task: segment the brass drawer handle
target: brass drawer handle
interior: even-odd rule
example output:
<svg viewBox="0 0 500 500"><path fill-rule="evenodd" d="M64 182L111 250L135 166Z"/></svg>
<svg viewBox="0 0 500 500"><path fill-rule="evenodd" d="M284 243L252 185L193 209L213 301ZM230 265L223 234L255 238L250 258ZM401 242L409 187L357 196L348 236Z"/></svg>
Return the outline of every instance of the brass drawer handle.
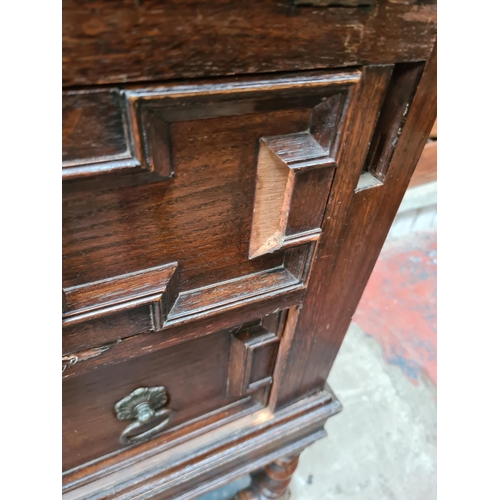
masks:
<svg viewBox="0 0 500 500"><path fill-rule="evenodd" d="M167 404L168 398L165 387L160 386L158 387L144 388L139 388L115 404L114 409L118 420L134 420L134 422L127 426L120 436L119 440L121 444L126 445L134 444L144 440L164 430L168 425L173 415L172 409L160 408ZM137 431L159 419L162 419L156 426L140 434L136 434Z"/></svg>

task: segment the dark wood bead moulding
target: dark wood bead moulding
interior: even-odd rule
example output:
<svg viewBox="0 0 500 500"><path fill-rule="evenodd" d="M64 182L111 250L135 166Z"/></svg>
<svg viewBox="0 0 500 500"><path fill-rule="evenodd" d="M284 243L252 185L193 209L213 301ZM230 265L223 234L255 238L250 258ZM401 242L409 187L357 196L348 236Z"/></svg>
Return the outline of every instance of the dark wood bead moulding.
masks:
<svg viewBox="0 0 500 500"><path fill-rule="evenodd" d="M191 499L249 472L252 484L234 497L240 500L284 499L301 451L325 435L324 422L342 409L326 380L436 116L436 4L429 1L371 0L238 2L230 0L179 2L175 0L69 0L63 3L62 299L63 497L67 500Z"/></svg>

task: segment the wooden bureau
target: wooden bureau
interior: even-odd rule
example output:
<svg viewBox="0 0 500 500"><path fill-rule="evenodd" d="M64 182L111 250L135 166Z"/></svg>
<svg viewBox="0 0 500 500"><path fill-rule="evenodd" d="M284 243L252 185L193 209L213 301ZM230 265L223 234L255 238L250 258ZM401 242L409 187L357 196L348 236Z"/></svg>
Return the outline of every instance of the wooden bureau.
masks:
<svg viewBox="0 0 500 500"><path fill-rule="evenodd" d="M63 494L65 499L192 499L242 475L252 473L252 486L236 495L240 500L284 498L301 450L325 435L324 422L342 409L326 379L436 116L436 6L432 2L388 0L291 1L67 0L63 4L63 282L62 286L63 392Z"/></svg>

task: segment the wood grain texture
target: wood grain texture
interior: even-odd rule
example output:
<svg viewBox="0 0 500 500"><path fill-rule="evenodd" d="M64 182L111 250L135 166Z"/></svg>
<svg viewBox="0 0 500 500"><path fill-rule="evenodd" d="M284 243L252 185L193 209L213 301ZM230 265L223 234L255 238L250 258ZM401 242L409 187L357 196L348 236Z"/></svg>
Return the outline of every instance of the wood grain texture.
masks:
<svg viewBox="0 0 500 500"><path fill-rule="evenodd" d="M169 428L170 430L190 420L233 403L241 398L242 394L227 394L226 389L228 382L228 371L231 337L228 330L192 341L187 342L121 363L112 367L106 366L82 376L64 379L63 388L63 462L64 470L68 470L89 461L106 455L123 447L118 440L126 425L115 418L113 408L115 403L139 387L165 386L169 397L169 407L174 413ZM204 384L208 379L211 384Z"/></svg>
<svg viewBox="0 0 500 500"><path fill-rule="evenodd" d="M416 85L422 75L423 63L412 63L410 64L399 64L395 67L377 123L370 145L363 169L358 181L355 192L383 185L386 173L406 119L409 107L416 89Z"/></svg>
<svg viewBox="0 0 500 500"><path fill-rule="evenodd" d="M62 92L62 177L65 182L90 178L96 178L115 179L124 176L128 178L133 174L141 174L139 179L143 180L147 177L159 178L157 174L152 173L144 174L145 169L136 154L136 146L132 140L128 115L126 99L118 87L108 89L92 89Z"/></svg>
<svg viewBox="0 0 500 500"><path fill-rule="evenodd" d="M319 233L307 234L306 240L290 240L291 247L285 251L282 266L185 292L178 294L178 281L179 271L176 263L63 290L65 299L70 303L63 312L63 356L80 350L118 342L131 336L171 328L177 325L189 323L233 310L238 310L274 297L284 297L291 292L304 290L308 277Z"/></svg>
<svg viewBox="0 0 500 500"><path fill-rule="evenodd" d="M334 161L319 145L308 132L285 137L262 139L260 145L257 169L257 180L249 254L250 259L282 249L287 235L299 236L303 233L319 228L333 177L333 172L331 168L326 172L316 170L334 166ZM290 149L300 152L300 159L290 153ZM293 216L289 225L290 212ZM310 199L306 197L314 193Z"/></svg>
<svg viewBox="0 0 500 500"><path fill-rule="evenodd" d="M67 169L86 163L97 164L105 161L112 162L131 160L131 155L125 110L125 102L118 88L81 91L72 91L63 93L62 106L62 152L63 168Z"/></svg>
<svg viewBox="0 0 500 500"><path fill-rule="evenodd" d="M300 285L301 281L284 267L278 267L270 270L225 282L220 282L216 284L184 293L180 295L168 319L171 322L178 323L179 319L222 307L232 303L244 303L251 299L260 295L266 295Z"/></svg>
<svg viewBox="0 0 500 500"><path fill-rule="evenodd" d="M162 266L86 284L64 289L65 305L63 316L63 325L95 320L105 315L116 314L121 311L137 308L146 304L150 306L152 324L151 329L161 329L164 322L177 297L177 263L173 263Z"/></svg>
<svg viewBox="0 0 500 500"><path fill-rule="evenodd" d="M340 242L341 232L347 220L349 198L353 193L364 163L370 141L393 70L391 66L384 66L364 68L361 82L356 99L359 104L351 113L346 124L346 141L332 189L332 193L326 211L323 228L328 227L328 235L323 233L320 244L323 248L322 254L318 254L310 277L317 282L310 282L310 287L327 287L331 279L331 260L336 254L335 246ZM328 314L333 309L332 302L325 303L320 290L310 297L307 314L315 317L310 320L307 331L298 329L299 309L295 308L290 311L278 357L275 378L277 385L272 392L270 402L271 408L284 406L302 395L302 378L306 376L306 370L316 373L315 368L309 365L308 358L316 337L316 332L321 324L327 338L330 325ZM319 347L327 357L331 349L329 342L323 340ZM316 308L316 302L318 314L314 315ZM313 383L320 384L319 379Z"/></svg>
<svg viewBox="0 0 500 500"><path fill-rule="evenodd" d="M327 98L312 109L308 130L298 133L274 137L264 137L260 139L257 169L257 178L249 255L250 259L278 250L283 247L287 236L301 237L301 233L319 229L334 173L331 168L335 167L346 116L355 88L347 90L340 87L336 94ZM359 73L352 76L352 83L359 83Z"/></svg>
<svg viewBox="0 0 500 500"><path fill-rule="evenodd" d="M325 174L313 171L334 163L340 147L345 115L351 103L351 90L359 81L359 70L235 80L145 88L141 86L123 91L128 103L133 142L141 165L174 173L168 180L151 184L113 187L106 179L89 197L77 189L66 191L63 200L63 284L66 294L87 289L89 297L77 314L67 303L64 320L63 354L68 354L193 320L267 297L305 286L310 252L319 236L319 228L333 173ZM269 136L277 155L293 170L300 173L288 231L284 228L277 254L248 260L248 243L251 233L257 158L256 146L263 135ZM137 276L165 265L176 264L175 278L163 292L138 298L133 284L123 280L128 276ZM128 301L112 304L108 291L98 292L97 287L117 279L117 288L130 289ZM154 135L164 130L160 147ZM292 138L288 148L284 148L283 137ZM301 251L290 253L293 246L302 246ZM160 148L168 142L168 151ZM305 143L312 144L307 153Z"/></svg>
<svg viewBox="0 0 500 500"><path fill-rule="evenodd" d="M195 2L155 0L140 3L134 0L88 1L68 0L63 3L63 85L67 86L150 81L181 78L202 78L226 75L307 70L370 64L382 64L427 60L436 38L436 5L429 4L408 5L380 1L370 8L318 7L294 6L291 1L260 0L249 2L234 0L199 0Z"/></svg>
<svg viewBox="0 0 500 500"><path fill-rule="evenodd" d="M63 150L62 179L70 186L79 186L83 179L90 186L102 189L104 185L123 185L158 181L171 177L173 173L170 154L170 132L168 124L151 113L147 113L143 118L144 135L138 139L131 136L131 125L127 107L127 99L122 89L118 88L63 92ZM144 151L145 157L140 153Z"/></svg>
<svg viewBox="0 0 500 500"><path fill-rule="evenodd" d="M339 160L339 174L335 180L322 229L323 237L318 248L318 255L301 311L296 315L297 326L284 359L278 359L280 371L271 400L272 406L279 408L303 397L325 382L348 326L390 227L436 116L436 49L427 63L387 171L384 185L354 193L365 158L366 151L360 150L359 143L368 145L376 116L375 102L380 102L390 73L381 68L366 68L360 103L370 103L371 111L360 106L353 115L353 119L348 129L350 137L344 151L345 156Z"/></svg>
<svg viewBox="0 0 500 500"><path fill-rule="evenodd" d="M214 314L201 314L186 322L180 321L161 331L146 335L134 333L133 329L140 325L134 317L120 316L120 322L111 317L105 318L110 331L102 328L102 323L99 328L94 328L91 322L80 325L78 329L65 328L63 339L63 356L76 356L79 364L71 365L65 371L62 377L72 377L94 370L103 365L113 365L163 348L209 335L215 331L230 327L235 324L249 321L253 318L264 316L281 309L298 305L303 298L305 287L301 286L288 289L258 297L258 299L230 305ZM88 350L87 345L97 346L90 349L99 349L99 358L87 358L83 354Z"/></svg>
<svg viewBox="0 0 500 500"><path fill-rule="evenodd" d="M175 86L154 90L130 91L131 109L137 109L137 119L132 120L133 128L139 127L142 105L170 123L174 178L144 186L112 187L104 184L89 197L78 191L66 191L63 200L63 284L65 288L162 265L169 262L180 262L180 292L271 268L282 262L279 255L263 257L249 262L247 257L256 175L257 156L255 147L261 137L292 134L308 129L311 109L332 93L356 80L358 72L335 72L327 74L307 75L222 83ZM139 144L141 133L138 128L133 135Z"/></svg>
<svg viewBox="0 0 500 500"><path fill-rule="evenodd" d="M274 414L265 409L236 421L227 424L211 432L192 439L189 448L184 444L163 451L160 446L154 454L144 454L139 467L125 461L120 469L110 467L106 470L94 468L92 483L77 474L67 476L64 491L66 500L82 500L88 498L99 500L119 499L123 500L140 499L164 500L170 498L189 499L200 495L247 473L257 470L286 455L297 454L318 439L325 436L323 427L327 418L339 412L342 407L334 395L326 390ZM106 466L113 460L108 459ZM218 457L210 461L209 457Z"/></svg>
<svg viewBox="0 0 500 500"><path fill-rule="evenodd" d="M233 334L231 340L228 381L227 391L229 395L242 396L248 394L259 388L272 384L272 378L279 340L278 332L270 330L262 325L257 326ZM279 327L279 323L275 322L274 327Z"/></svg>
<svg viewBox="0 0 500 500"><path fill-rule="evenodd" d="M251 485L247 488L239 492L234 496L233 500L267 500L276 499L285 500L290 498L290 493L288 489L292 476L298 465L299 455L293 455L281 458L269 464L258 472L252 474Z"/></svg>
<svg viewBox="0 0 500 500"><path fill-rule="evenodd" d="M370 173L383 182L403 128L411 102L422 73L423 66L420 62L413 64L404 64L396 65L386 94L386 98L381 110L365 162L364 171Z"/></svg>
<svg viewBox="0 0 500 500"><path fill-rule="evenodd" d="M325 419L341 410L340 402L324 388L326 378L435 116L434 53L421 78L421 66L429 59L436 36L436 8L434 0L351 0L298 2L266 0L68 0L63 3L63 295L63 488L65 500L189 500L244 474L253 473L256 498L271 498L284 494L295 462L287 460L324 435ZM113 405L139 387L166 387L174 420L153 439L125 448L117 440L127 424L114 418ZM279 246L249 260L259 177L259 152L266 150L271 189L260 215L279 236Z"/></svg>
<svg viewBox="0 0 500 500"><path fill-rule="evenodd" d="M175 175L175 158L173 154L172 129L173 123L227 116L247 115L274 110L313 107L310 123L311 133L319 142L320 146L327 149L333 140L337 148L342 128L337 122L342 118L343 110L339 108L345 98L346 88L360 78L357 71L288 76L239 79L220 81L199 82L195 84L155 86L151 87L131 86L89 91L75 91L63 92L63 109L69 108L71 112L63 113L63 143L70 142L63 153L63 177L65 191L100 190L104 188L162 181ZM113 156L109 150L115 145L113 141L123 143L124 152ZM76 135L75 128L75 116L79 117ZM79 143L79 149L69 145ZM121 121L117 126L115 122L118 116ZM113 131L117 137L110 136Z"/></svg>
<svg viewBox="0 0 500 500"><path fill-rule="evenodd" d="M64 304L62 324L63 328L63 356L79 350L109 344L139 333L160 330L167 320L168 315L178 296L178 268L177 263L165 265L73 287L63 289Z"/></svg>

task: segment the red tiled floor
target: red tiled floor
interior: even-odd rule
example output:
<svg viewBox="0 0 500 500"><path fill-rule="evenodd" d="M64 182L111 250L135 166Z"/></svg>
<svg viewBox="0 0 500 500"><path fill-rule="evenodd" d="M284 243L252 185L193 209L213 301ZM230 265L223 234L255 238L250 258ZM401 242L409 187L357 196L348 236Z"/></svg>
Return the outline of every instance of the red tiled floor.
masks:
<svg viewBox="0 0 500 500"><path fill-rule="evenodd" d="M436 385L437 382L436 347L436 292L437 246L436 231L414 233L386 242L375 267L353 319L365 333L376 339L382 347L386 361L390 364L398 366L402 371L414 384L418 384L419 375L424 374Z"/></svg>

